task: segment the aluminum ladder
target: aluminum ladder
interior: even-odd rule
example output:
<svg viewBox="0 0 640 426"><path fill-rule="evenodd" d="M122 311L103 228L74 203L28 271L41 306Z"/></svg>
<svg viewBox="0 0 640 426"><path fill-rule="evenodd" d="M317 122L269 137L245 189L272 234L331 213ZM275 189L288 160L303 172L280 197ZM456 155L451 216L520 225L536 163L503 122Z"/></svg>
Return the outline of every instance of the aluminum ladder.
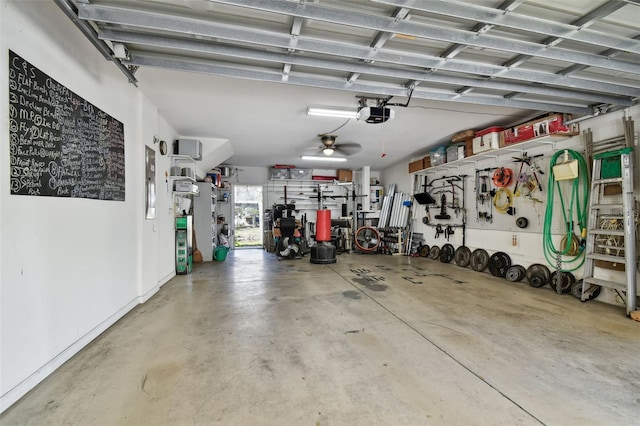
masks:
<svg viewBox="0 0 640 426"><path fill-rule="evenodd" d="M626 292L626 301L627 315L636 310L637 289L636 276L636 246L635 223L635 207L633 181L633 147L627 147L622 149L594 154L593 160L587 236L586 241L584 274L581 301L589 300L600 286ZM625 264L626 284L594 277L595 260L601 260ZM620 184L622 188L622 203L604 203L604 187L611 184ZM607 172L602 178L603 164L604 160L609 165L614 165L614 176L610 176ZM620 177L615 169L616 160L619 156L620 166Z"/></svg>

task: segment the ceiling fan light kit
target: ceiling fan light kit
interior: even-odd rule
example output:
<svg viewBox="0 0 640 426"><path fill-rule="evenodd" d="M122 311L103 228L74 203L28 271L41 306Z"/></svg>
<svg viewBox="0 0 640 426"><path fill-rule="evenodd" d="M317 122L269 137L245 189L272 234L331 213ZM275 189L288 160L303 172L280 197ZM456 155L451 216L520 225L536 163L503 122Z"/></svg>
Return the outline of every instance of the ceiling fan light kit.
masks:
<svg viewBox="0 0 640 426"><path fill-rule="evenodd" d="M335 149L331 147L327 147L322 150L322 151L324 155L329 156L333 155Z"/></svg>

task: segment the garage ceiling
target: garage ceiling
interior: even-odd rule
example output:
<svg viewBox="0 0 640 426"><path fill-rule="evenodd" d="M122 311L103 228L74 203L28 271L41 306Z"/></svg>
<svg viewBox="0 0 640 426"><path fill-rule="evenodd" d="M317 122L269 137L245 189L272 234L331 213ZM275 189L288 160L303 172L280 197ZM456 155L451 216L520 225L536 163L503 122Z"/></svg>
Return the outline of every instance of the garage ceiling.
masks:
<svg viewBox="0 0 640 426"><path fill-rule="evenodd" d="M607 112L636 104L640 96L640 2L615 0L476 0L464 1L442 0L182 0L101 0L55 0L58 5L111 61L157 105L162 115L184 136L230 140L235 153L227 162L251 167L290 163L303 167L318 167L321 163L303 164L299 158L321 144L317 134L335 131L339 142L357 142L364 148L337 167L382 169L428 152L431 147L447 142L456 131L493 125L511 125L546 112L562 112L578 117ZM306 116L306 106L317 105L356 109L363 105L387 105L396 111L396 119L379 124Z"/></svg>

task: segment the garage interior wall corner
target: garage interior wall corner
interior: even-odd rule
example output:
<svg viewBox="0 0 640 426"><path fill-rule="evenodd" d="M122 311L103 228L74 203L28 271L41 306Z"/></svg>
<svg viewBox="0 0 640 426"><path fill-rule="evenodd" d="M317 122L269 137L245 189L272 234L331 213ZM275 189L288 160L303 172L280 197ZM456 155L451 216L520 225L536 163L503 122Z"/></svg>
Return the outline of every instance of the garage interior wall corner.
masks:
<svg viewBox="0 0 640 426"><path fill-rule="evenodd" d="M174 275L173 250L173 223L171 195L165 183L164 173L169 167L169 157L157 155L158 216L153 220L145 220L144 161L145 144L158 151L152 136L171 141L177 134L158 113L157 108L126 80L113 64L105 60L68 20L53 2L2 1L0 5L0 68L0 115L3 119L1 140L9 141L8 58L11 50L76 94L124 124L126 201L109 201L63 197L10 195L10 144L4 144L1 151L0 200L0 405L1 413L139 303L147 299Z"/></svg>

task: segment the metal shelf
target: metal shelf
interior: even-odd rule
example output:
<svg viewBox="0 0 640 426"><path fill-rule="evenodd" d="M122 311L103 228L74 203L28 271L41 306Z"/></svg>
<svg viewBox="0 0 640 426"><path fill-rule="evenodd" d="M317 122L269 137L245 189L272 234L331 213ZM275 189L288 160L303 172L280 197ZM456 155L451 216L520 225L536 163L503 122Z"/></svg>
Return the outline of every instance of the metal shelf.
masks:
<svg viewBox="0 0 640 426"><path fill-rule="evenodd" d="M427 174L434 174L454 168L459 168L469 164L477 165L479 162L490 159L497 160L504 155L513 155L514 152L525 153L528 149L545 145L551 145L555 150L555 144L561 141L565 141L573 137L564 135L549 135L537 138L496 149L483 152L457 160L414 172L412 174L424 175Z"/></svg>

